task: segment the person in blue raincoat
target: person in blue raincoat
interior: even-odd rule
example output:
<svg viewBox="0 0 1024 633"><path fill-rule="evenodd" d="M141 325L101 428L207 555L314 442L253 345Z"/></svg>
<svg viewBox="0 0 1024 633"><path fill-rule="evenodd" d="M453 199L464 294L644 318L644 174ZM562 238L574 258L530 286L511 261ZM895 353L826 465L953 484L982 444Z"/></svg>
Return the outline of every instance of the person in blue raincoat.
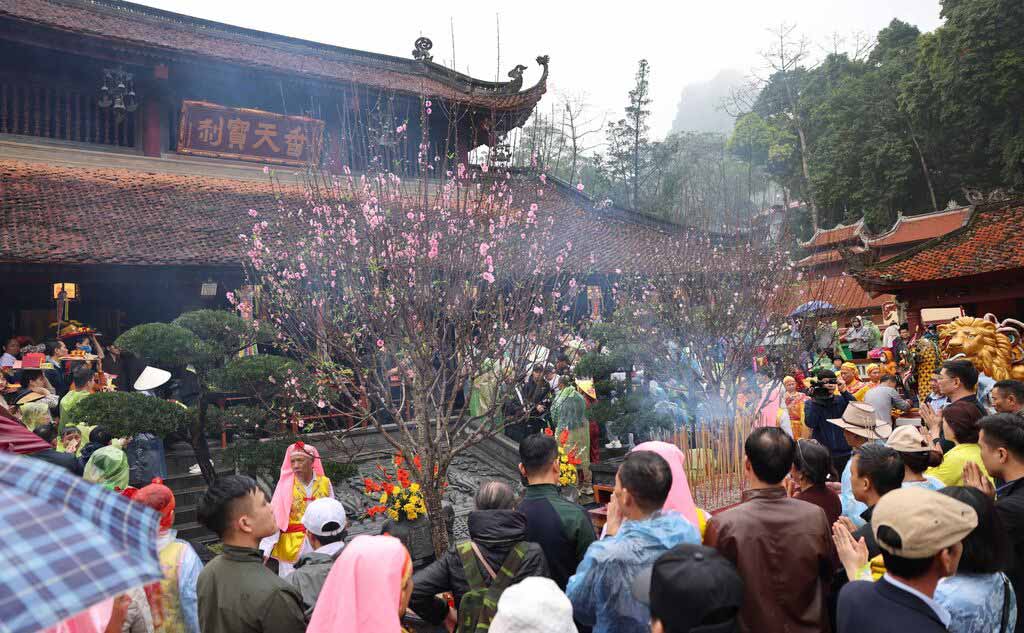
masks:
<svg viewBox="0 0 1024 633"><path fill-rule="evenodd" d="M567 584L566 593L573 605L574 619L581 624L593 627L593 633L645 633L649 631L650 609L634 597L631 588L636 577L668 550L682 543L699 544L701 539L697 527L675 512L662 509L672 485L671 466L659 455L650 451L634 451L626 457L618 471L612 500L608 506L608 519L605 529L605 537L591 544L577 570Z"/></svg>

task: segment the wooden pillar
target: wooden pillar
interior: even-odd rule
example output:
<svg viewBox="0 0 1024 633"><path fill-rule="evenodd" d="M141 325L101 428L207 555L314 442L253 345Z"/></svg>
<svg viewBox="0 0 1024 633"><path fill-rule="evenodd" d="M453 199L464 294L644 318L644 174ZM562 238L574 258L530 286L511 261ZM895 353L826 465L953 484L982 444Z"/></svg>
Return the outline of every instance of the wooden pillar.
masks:
<svg viewBox="0 0 1024 633"><path fill-rule="evenodd" d="M169 68L164 64L157 64L153 69L152 77L144 83L145 91L141 108L142 122L142 143L143 155L151 157L160 157L162 149L163 129L163 108L167 92L166 88L169 75Z"/></svg>
<svg viewBox="0 0 1024 633"><path fill-rule="evenodd" d="M142 147L144 155L150 157L160 157L161 153L161 113L160 102L155 98L151 96L143 100L142 109Z"/></svg>

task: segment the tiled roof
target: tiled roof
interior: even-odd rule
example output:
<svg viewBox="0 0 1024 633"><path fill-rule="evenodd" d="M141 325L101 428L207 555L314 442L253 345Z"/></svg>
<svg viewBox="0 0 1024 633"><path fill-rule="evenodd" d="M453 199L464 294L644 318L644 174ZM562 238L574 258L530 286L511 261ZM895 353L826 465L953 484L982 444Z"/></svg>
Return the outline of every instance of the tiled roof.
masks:
<svg viewBox="0 0 1024 633"><path fill-rule="evenodd" d="M808 278L792 288L789 294L782 302L786 315L802 304L812 301L824 301L831 304L843 312L879 309L885 304L896 300L892 294L883 294L873 298L849 275L836 276Z"/></svg>
<svg viewBox="0 0 1024 633"><path fill-rule="evenodd" d="M894 225L889 231L872 237L865 236L864 242L871 247L886 247L919 242L944 235L964 225L970 214L970 207L961 207L938 212L912 216L905 216L901 214Z"/></svg>
<svg viewBox="0 0 1024 633"><path fill-rule="evenodd" d="M1024 204L1024 198L1012 201L987 204L976 208L965 226L946 235L921 244L907 251L858 273L858 278L863 282L877 288L895 287L909 283L953 279L1024 268Z"/></svg>
<svg viewBox="0 0 1024 633"><path fill-rule="evenodd" d="M547 65L540 81L530 89L509 94L500 89L508 84L481 81L435 64L333 46L231 26L115 0L0 0L0 15L50 28L101 38L146 49L152 53L196 59L208 59L332 82L348 82L432 97L444 98L468 105L505 110L532 109L546 91Z"/></svg>
<svg viewBox="0 0 1024 633"><path fill-rule="evenodd" d="M838 249L832 249L817 252L802 259L796 262L795 266L799 268L808 268L828 263L838 262L843 260L842 255ZM850 250L855 253L864 253L866 248L853 246Z"/></svg>
<svg viewBox="0 0 1024 633"><path fill-rule="evenodd" d="M9 263L240 266L244 250L238 234L248 234L251 224L248 209L271 213L278 208L271 183L110 168L66 166L4 158L0 163L0 261ZM542 211L555 213L558 236L574 243L570 264L579 271L649 270L660 258L679 249L678 236L642 222L583 208L574 197L553 187L546 190ZM295 196L295 205L302 204L304 197L300 187L278 187L277 192Z"/></svg>
<svg viewBox="0 0 1024 633"><path fill-rule="evenodd" d="M854 240L859 237L863 226L863 219L848 225L838 225L831 229L817 229L810 239L800 244L805 248L819 248L827 246L831 246Z"/></svg>

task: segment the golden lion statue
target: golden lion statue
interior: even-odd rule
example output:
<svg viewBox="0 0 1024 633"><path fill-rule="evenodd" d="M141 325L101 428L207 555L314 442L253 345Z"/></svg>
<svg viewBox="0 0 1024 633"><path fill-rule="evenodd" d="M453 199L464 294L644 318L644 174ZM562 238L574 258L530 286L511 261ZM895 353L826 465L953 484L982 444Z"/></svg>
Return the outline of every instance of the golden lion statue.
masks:
<svg viewBox="0 0 1024 633"><path fill-rule="evenodd" d="M963 316L939 327L939 348L943 359L950 359L961 355L972 362L978 371L997 381L1007 379L1024 380L1024 347L1021 342L1024 331L1024 324L1009 318L1000 323L992 314L986 314L984 318Z"/></svg>

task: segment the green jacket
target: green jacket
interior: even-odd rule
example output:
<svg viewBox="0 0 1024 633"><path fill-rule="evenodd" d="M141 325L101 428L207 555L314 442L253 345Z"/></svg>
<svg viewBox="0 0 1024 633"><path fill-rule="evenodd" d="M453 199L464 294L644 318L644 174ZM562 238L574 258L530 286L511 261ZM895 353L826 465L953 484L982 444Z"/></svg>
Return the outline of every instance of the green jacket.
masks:
<svg viewBox="0 0 1024 633"><path fill-rule="evenodd" d="M557 487L551 484L528 485L517 510L527 517L527 540L539 544L546 555L551 578L563 589L595 538L594 527L586 510L577 504L567 500L559 495Z"/></svg>
<svg viewBox="0 0 1024 633"><path fill-rule="evenodd" d="M199 628L205 633L303 633L307 627L301 595L294 587L264 566L262 552L256 549L224 545L222 553L204 567L197 580Z"/></svg>

